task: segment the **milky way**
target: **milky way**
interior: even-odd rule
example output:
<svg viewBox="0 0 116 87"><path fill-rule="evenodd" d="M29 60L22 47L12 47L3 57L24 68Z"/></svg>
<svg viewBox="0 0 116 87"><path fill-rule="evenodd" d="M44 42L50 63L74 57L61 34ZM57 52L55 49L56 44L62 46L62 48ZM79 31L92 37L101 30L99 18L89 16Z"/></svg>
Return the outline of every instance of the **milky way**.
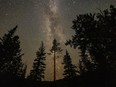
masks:
<svg viewBox="0 0 116 87"><path fill-rule="evenodd" d="M50 41L52 42L47 44L50 46L52 45L52 43L53 39L57 38L60 42L61 44L65 39L65 35L63 34L63 30L60 24L60 20L57 10L59 8L57 8L55 0L49 0L49 2L45 4L47 4L46 7L48 8L44 8L44 13L46 14L44 14L46 22L46 36L47 34L46 38L49 43ZM60 78L59 77L58 73L60 70L61 63L60 60L62 59L57 59L56 62L56 79Z"/></svg>
<svg viewBox="0 0 116 87"><path fill-rule="evenodd" d="M52 40L56 38L61 42L63 42L65 38L65 34L64 36L63 31L61 24L60 23L60 19L57 11L58 7L57 8L56 1L54 0L47 0L50 2L43 4L47 6L43 6L45 7L44 10L44 14L45 12L44 16L46 21L45 27L46 26L47 41L54 41Z"/></svg>

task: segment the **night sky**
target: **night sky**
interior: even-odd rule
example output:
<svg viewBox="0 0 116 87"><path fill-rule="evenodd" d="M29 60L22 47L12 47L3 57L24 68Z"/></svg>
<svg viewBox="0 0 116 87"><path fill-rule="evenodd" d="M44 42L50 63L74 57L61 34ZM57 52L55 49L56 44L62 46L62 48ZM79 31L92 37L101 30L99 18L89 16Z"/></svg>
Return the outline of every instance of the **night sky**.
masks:
<svg viewBox="0 0 116 87"><path fill-rule="evenodd" d="M0 0L0 37L4 35L7 31L18 25L18 28L16 34L18 34L20 37L22 52L22 53L26 54L23 57L24 63L28 65L27 74L29 74L29 71L31 68L33 61L36 57L36 52L40 46L41 41L43 41L45 43L46 51L48 54L51 47L52 41L55 37L61 44L62 49L63 47L63 53L59 59L57 59L57 79L61 79L62 78L63 66L61 65L62 61L62 55L64 55L65 48L66 49L68 49L73 61L73 63L77 65L78 55L78 50L71 49L70 47L67 47L63 44L65 43L67 39L71 38L71 35L73 35L73 30L71 30L72 22L76 17L76 15L86 13L92 12L92 13L100 11L97 9L101 9L102 10L108 8L111 4L116 5L116 0ZM46 63L47 65L46 69L45 80L53 80L53 56L46 55L47 57Z"/></svg>

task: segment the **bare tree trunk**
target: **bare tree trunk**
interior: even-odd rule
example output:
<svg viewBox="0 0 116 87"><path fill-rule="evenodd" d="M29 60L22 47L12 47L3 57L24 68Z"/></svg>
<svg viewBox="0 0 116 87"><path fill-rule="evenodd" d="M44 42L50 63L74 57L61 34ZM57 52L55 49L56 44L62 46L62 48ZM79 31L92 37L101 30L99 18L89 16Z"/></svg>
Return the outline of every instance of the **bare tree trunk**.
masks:
<svg viewBox="0 0 116 87"><path fill-rule="evenodd" d="M56 60L55 55L56 57L55 52L54 50L54 52L54 81L56 81Z"/></svg>

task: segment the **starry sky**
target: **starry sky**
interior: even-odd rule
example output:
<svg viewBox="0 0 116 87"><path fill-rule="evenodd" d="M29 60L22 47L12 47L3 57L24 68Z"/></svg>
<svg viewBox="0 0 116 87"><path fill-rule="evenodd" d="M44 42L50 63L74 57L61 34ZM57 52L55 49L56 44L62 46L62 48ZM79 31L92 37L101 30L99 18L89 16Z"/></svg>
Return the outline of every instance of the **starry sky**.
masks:
<svg viewBox="0 0 116 87"><path fill-rule="evenodd" d="M76 15L81 14L92 12L93 13L100 11L97 9L101 9L102 10L108 8L110 4L116 5L116 1L114 0L0 0L0 37L1 37L9 30L18 25L18 28L16 34L18 34L20 37L22 52L22 53L26 54L23 57L24 63L28 65L27 72L28 75L29 73L30 68L31 69L33 61L36 57L36 52L40 46L41 41L43 41L45 43L46 51L48 54L52 45L52 41L55 37L61 44L61 46L63 49L64 50L59 59L57 59L57 79L61 79L62 77L63 70L62 61L65 49L69 49L68 50L72 58L73 63L76 65L77 65L79 57L78 50L75 50L69 47L66 47L64 44L66 40L71 38L71 34L72 36L74 33L72 29L71 31L72 22L76 17ZM45 80L53 80L53 56L47 55L46 63L47 65L45 73Z"/></svg>

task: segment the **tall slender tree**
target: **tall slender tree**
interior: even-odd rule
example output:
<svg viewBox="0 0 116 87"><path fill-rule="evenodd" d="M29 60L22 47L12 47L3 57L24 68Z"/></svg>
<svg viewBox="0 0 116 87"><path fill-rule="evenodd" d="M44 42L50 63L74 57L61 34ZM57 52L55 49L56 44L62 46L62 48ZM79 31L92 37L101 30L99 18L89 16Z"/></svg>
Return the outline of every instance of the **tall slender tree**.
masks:
<svg viewBox="0 0 116 87"><path fill-rule="evenodd" d="M59 44L55 38L53 41L53 45L51 51L50 49L51 53L55 54L54 55L54 82L56 79L56 53L61 53L62 51L61 47L60 46L60 42Z"/></svg>
<svg viewBox="0 0 116 87"><path fill-rule="evenodd" d="M21 53L20 44L19 37L18 35L14 35L16 31L17 27L17 26L12 29L6 34L1 38L0 39L0 73L10 76L10 75L13 76L19 76L23 73L21 72L23 69L23 65L24 65L21 58L22 58L23 54Z"/></svg>
<svg viewBox="0 0 116 87"><path fill-rule="evenodd" d="M76 68L77 68L73 63L72 65L72 61L70 56L67 50L66 51L66 55L65 53L63 61L64 67L64 73L63 74L65 79L73 79L77 77L77 72Z"/></svg>
<svg viewBox="0 0 116 87"><path fill-rule="evenodd" d="M33 64L33 68L30 72L30 76L29 74L28 79L35 81L42 81L43 78L44 80L44 75L45 71L44 73L45 69L45 65L46 65L44 62L46 58L45 54L46 56L45 49L43 42L42 41L40 48L39 47L39 51L36 52L36 54L37 58L35 59Z"/></svg>

